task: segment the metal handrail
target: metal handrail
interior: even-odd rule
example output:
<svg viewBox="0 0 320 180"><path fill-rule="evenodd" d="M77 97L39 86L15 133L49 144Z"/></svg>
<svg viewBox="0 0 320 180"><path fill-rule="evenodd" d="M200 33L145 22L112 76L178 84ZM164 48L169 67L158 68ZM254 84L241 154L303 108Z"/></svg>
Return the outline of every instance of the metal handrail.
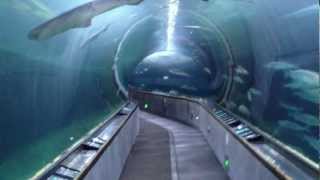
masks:
<svg viewBox="0 0 320 180"><path fill-rule="evenodd" d="M61 163L67 159L70 155L80 149L82 145L93 137L95 133L104 128L110 121L112 119L127 105L128 105L128 102L126 102L109 115L107 119L100 123L94 128L90 131L73 145L67 149L54 159L53 162L49 163L43 168L36 173L31 179L35 180L40 179L44 179L52 174ZM126 119L119 127L109 140L105 143L101 147L90 161L86 167L79 174L75 179L83 179L84 177L90 170L98 160L106 149L110 146L114 139L124 126L136 110L137 107L135 106Z"/></svg>

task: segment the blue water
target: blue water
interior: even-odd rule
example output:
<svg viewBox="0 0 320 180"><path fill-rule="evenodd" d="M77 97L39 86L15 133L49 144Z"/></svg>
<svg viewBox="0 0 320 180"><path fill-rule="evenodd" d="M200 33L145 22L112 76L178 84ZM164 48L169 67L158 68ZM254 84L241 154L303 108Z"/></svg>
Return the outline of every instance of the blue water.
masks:
<svg viewBox="0 0 320 180"><path fill-rule="evenodd" d="M30 39L28 35L33 28L66 11L90 1L88 0L76 0L68 2L61 0L52 1L46 0L0 1L0 19L2 23L0 36L0 179L25 179L30 177L100 122L125 101L126 90L129 85L145 90L154 91L162 91L177 95L185 95L197 97L211 97L250 122L317 163L320 145L318 138L319 130L319 83L318 36L319 28L316 23L318 16L319 8L315 1L284 0L280 2L276 0L244 1L225 0L207 1L175 1L168 4L168 0L151 1L146 0L137 6L126 6L109 11L94 18L90 26L71 29L44 40Z"/></svg>

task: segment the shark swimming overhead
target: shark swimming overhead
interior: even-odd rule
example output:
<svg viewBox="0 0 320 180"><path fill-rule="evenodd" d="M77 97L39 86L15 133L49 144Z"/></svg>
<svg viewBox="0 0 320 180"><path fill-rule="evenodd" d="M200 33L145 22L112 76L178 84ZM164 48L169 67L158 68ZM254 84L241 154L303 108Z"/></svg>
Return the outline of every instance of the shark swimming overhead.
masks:
<svg viewBox="0 0 320 180"><path fill-rule="evenodd" d="M98 38L98 37L109 29L110 25L111 24L109 24L104 27L104 28L97 32L92 35L81 44L81 47L85 47L87 45L91 42Z"/></svg>
<svg viewBox="0 0 320 180"><path fill-rule="evenodd" d="M28 38L32 40L45 40L64 32L74 28L81 28L90 26L91 22L94 17L104 13L115 8L120 7L126 5L136 5L142 2L144 0L95 0L75 8L60 15L40 25L28 33Z"/></svg>

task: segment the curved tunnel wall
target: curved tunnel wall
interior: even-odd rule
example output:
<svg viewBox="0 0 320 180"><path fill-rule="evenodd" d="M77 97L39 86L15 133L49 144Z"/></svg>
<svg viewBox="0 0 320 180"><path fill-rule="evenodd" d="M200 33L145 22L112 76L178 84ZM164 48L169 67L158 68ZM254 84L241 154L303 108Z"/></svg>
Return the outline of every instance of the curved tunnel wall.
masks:
<svg viewBox="0 0 320 180"><path fill-rule="evenodd" d="M121 92L125 95L128 85L147 90L159 90L180 95L209 97L218 101L226 107L292 147L314 161L318 162L318 123L319 87L318 34L319 28L315 22L319 19L319 6L314 0L298 1L287 0L279 2L275 0L243 1L226 0L206 1L179 1L178 10L175 20L175 29L172 41L174 48L169 51L173 55L158 61L169 60L162 68L148 57L160 52L166 51L169 3L165 0L155 2L146 0L138 6L125 6L103 14L95 18L88 27L76 28L60 34L48 40L34 41L28 39L28 34L31 29L61 13L85 3L90 0L78 0L66 3L65 1L33 0L19 1L14 0L0 2L0 19L5 24L0 33L0 84L0 111L2 115L0 122L0 171L5 179L14 179L18 177L28 177L51 160L63 150L72 144L123 102ZM21 167L22 162L35 162L28 168ZM179 57L185 57L181 64L175 61L177 53ZM34 161L34 153L39 157ZM15 174L9 173L15 168ZM160 81L151 81L155 78Z"/></svg>
<svg viewBox="0 0 320 180"><path fill-rule="evenodd" d="M164 41L163 32L166 26L157 25L157 30L149 34L152 42L156 41L156 47L146 43L147 51L130 64L130 71L127 69L122 71L119 81L124 87L130 84L135 87L147 90L164 91L169 93L193 96L199 96L212 97L234 112L307 157L317 163L319 151L318 131L319 79L319 66L318 55L319 47L317 41L319 28L316 23L319 17L319 6L314 0L293 3L288 1L262 1L248 1L180 2L176 19L174 39L174 52L191 57L192 61L197 61L213 72L209 78L196 73L191 73L182 68L178 69L181 79L176 79L174 73L174 63L169 63L160 68L161 61L170 61L172 57L155 60L151 64L150 56L154 55L154 51L161 52L165 50L163 45ZM198 82L205 81L206 92L204 92L200 85L191 81L193 75ZM127 60L119 58L123 64L127 63L132 56ZM215 83L219 85L215 90L210 86ZM191 63L186 63L181 67L186 67ZM198 69L197 65L193 65L194 70ZM198 88L189 88L191 84ZM188 78L190 83L185 85ZM151 34L158 34L155 38ZM135 44L135 39L130 42ZM145 27L136 27L137 29ZM200 53L197 48L201 49ZM204 51L205 55L201 56ZM154 24L162 24L158 22Z"/></svg>
<svg viewBox="0 0 320 180"><path fill-rule="evenodd" d="M203 15L189 10L181 10L183 15L177 17L174 37L170 43L174 44L174 49L166 50L167 40L166 34L167 26L166 18L159 19L159 16L166 17L166 11L161 11L143 19L139 22L130 28L120 44L115 61L115 75L123 93L126 94L128 83L138 88L153 90L159 90L174 91L178 89L184 93L194 96L211 96L220 97L224 94L226 83L230 78L229 69L228 64L232 64L233 58L230 50L230 46L216 25ZM162 57L163 62L159 56L154 62L161 61L166 64L166 68L158 68L165 71L157 75L153 73L153 77L158 76L162 74L158 81L152 83L152 79L146 80L150 83L141 81L141 78L150 77L148 74L153 72L148 67L144 67L144 62L149 57L160 52L170 54L174 54L178 57L184 56L189 58L194 65L193 72L184 71L184 65L188 66L188 61L181 65L182 70L177 66L170 69L170 65L174 64L175 58L167 55ZM203 81L203 83L197 84L186 84L178 79L171 79L170 76L175 77L180 77L180 80L191 81ZM178 87L171 87L175 82ZM133 51L132 46L137 46ZM135 44L140 41L144 43ZM152 64L150 59L148 65ZM172 60L165 60L169 58ZM145 86L148 84L148 88ZM131 78L132 84L130 82Z"/></svg>

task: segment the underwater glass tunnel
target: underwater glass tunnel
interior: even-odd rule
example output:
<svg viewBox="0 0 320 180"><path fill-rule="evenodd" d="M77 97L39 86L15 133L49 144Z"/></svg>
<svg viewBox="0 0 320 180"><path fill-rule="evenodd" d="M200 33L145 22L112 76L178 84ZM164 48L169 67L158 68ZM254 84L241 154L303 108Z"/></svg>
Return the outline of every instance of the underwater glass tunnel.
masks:
<svg viewBox="0 0 320 180"><path fill-rule="evenodd" d="M30 178L38 171L52 161L66 149L73 145L117 109L126 102L129 87L146 91L167 93L176 96L186 96L192 98L206 98L223 106L286 145L301 156L313 163L319 163L319 104L320 92L319 69L319 2L315 0L145 0L71 0L0 0L0 19L2 24L0 34L0 179L9 180Z"/></svg>

